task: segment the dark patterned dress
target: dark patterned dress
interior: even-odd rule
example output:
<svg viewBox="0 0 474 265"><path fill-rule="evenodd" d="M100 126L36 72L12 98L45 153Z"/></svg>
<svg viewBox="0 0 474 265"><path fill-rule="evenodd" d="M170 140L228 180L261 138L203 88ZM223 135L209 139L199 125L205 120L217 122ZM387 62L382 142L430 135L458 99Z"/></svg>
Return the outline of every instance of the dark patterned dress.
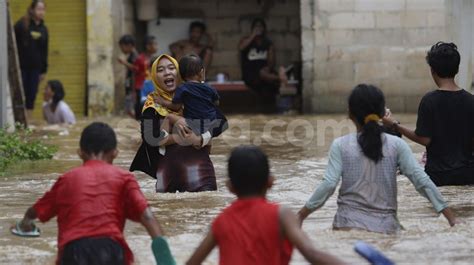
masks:
<svg viewBox="0 0 474 265"><path fill-rule="evenodd" d="M159 114L152 108L148 108L143 113L141 118L142 124L142 137L143 141L130 167L130 171L141 171L156 179L156 192L186 192L213 191L217 189L215 173L213 164L209 156L211 146L207 146L198 150L191 146L183 146L175 144L164 147L161 151L164 155L160 154L160 147L151 143L147 143L145 135L151 135L158 136L160 129L160 122L164 117ZM145 126L146 121L153 126Z"/></svg>

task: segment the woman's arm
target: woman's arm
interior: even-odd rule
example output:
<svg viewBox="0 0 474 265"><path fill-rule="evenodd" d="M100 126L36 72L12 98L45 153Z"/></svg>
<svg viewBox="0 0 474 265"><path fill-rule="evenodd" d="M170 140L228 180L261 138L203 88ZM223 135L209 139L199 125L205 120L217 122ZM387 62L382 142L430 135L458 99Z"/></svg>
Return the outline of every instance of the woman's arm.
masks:
<svg viewBox="0 0 474 265"><path fill-rule="evenodd" d="M446 217L450 225L452 226L457 223L456 219L448 207L448 205L433 182L431 180L418 163L414 157L412 152L407 143L401 139L398 139L398 163L400 167L402 174L406 175L415 187L417 191L431 202L436 212L441 213Z"/></svg>
<svg viewBox="0 0 474 265"><path fill-rule="evenodd" d="M330 148L328 165L322 182L316 189L310 198L298 213L301 222L314 211L323 206L324 204L334 192L341 177L342 173L342 163L341 152L339 143L336 139L332 144Z"/></svg>
<svg viewBox="0 0 474 265"><path fill-rule="evenodd" d="M212 231L209 231L209 232L205 238L198 247L190 258L186 263L186 265L198 265L202 263L216 245L216 242L213 236Z"/></svg>

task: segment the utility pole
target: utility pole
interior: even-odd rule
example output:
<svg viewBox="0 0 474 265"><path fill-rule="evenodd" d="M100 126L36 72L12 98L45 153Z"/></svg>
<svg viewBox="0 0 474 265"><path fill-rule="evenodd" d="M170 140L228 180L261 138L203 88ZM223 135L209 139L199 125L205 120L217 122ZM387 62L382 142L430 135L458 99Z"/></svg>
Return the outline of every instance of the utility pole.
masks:
<svg viewBox="0 0 474 265"><path fill-rule="evenodd" d="M7 38L7 5L6 0L0 0L0 125L3 129L7 124L7 96L8 69Z"/></svg>

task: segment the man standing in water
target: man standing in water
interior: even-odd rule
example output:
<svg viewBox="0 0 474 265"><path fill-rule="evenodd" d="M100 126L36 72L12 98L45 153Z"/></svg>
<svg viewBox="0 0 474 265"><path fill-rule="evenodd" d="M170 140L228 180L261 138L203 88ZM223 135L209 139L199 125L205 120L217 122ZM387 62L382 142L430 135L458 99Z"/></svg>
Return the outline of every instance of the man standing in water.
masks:
<svg viewBox="0 0 474 265"><path fill-rule="evenodd" d="M206 26L203 22L195 21L190 24L189 31L189 39L179 41L172 43L169 47L173 57L179 61L183 56L188 54L193 53L197 54L203 61L205 69L208 69L211 63L212 59L212 55L213 41L211 37L206 30Z"/></svg>
<svg viewBox="0 0 474 265"><path fill-rule="evenodd" d="M474 96L456 85L454 78L458 72L460 61L460 55L455 44L439 42L432 46L426 57L427 62L430 66L433 79L437 86L437 90L427 93L420 102L416 130L412 130L401 125L395 120L388 116L383 119L384 124L399 132L408 138L426 147L427 155L426 172L437 186L450 185L463 185L474 184Z"/></svg>

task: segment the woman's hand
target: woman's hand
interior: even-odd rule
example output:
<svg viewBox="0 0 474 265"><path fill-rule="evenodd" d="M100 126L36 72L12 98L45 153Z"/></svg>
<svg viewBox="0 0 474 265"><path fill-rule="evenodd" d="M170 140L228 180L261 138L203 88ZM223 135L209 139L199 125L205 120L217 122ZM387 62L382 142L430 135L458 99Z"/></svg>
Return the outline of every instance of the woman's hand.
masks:
<svg viewBox="0 0 474 265"><path fill-rule="evenodd" d="M449 207L446 208L441 211L443 212L441 212L448 221L451 227L456 226L454 225L459 224L464 223L461 220L457 219L452 211Z"/></svg>
<svg viewBox="0 0 474 265"><path fill-rule="evenodd" d="M301 227L303 222L311 213L311 211L307 208L305 206L303 207L298 211L297 216L299 220L300 224L300 228Z"/></svg>
<svg viewBox="0 0 474 265"><path fill-rule="evenodd" d="M181 124L178 124L178 133L182 139L185 144L186 142L186 145L192 145L194 148L199 149L202 147L202 139L200 135L199 136L195 134L194 133L190 128Z"/></svg>

